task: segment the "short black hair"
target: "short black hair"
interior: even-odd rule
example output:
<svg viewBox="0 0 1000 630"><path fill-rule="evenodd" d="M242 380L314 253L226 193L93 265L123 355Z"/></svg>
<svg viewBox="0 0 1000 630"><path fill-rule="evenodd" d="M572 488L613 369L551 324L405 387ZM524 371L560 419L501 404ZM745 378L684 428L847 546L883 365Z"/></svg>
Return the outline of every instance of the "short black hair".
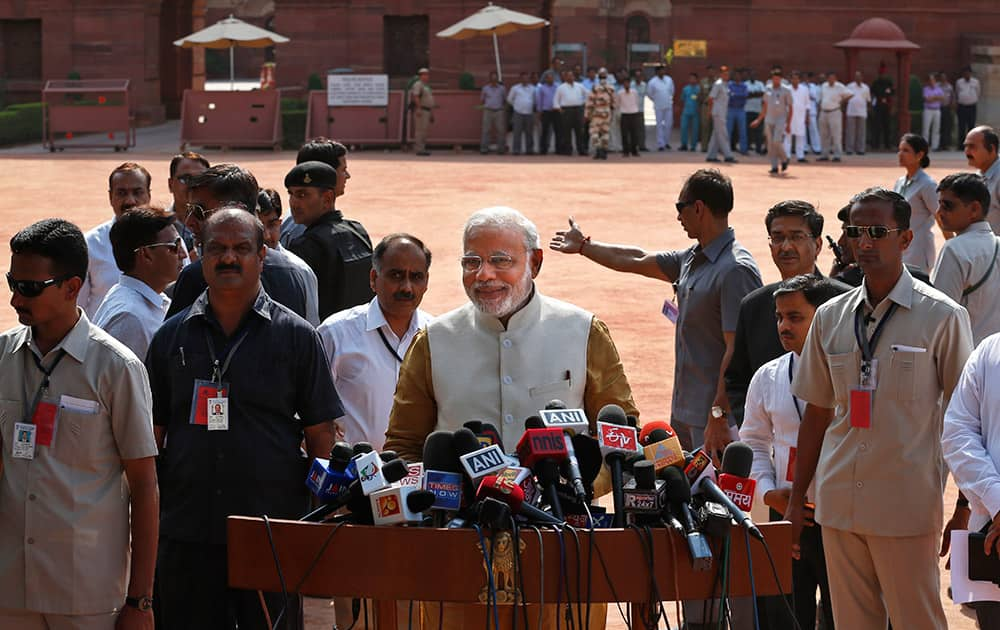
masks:
<svg viewBox="0 0 1000 630"><path fill-rule="evenodd" d="M898 228L905 229L909 229L911 216L911 207L907 200L900 194L882 187L876 186L867 189L855 195L851 200L851 208L860 203L875 202L886 202L891 204L893 209L893 216ZM848 220L850 216L848 213Z"/></svg>
<svg viewBox="0 0 1000 630"><path fill-rule="evenodd" d="M221 202L237 202L243 205L244 209L251 212L255 211L259 187L256 178L247 170L237 165L224 163L216 165L189 179L187 185L189 190L194 190L206 188Z"/></svg>
<svg viewBox="0 0 1000 630"><path fill-rule="evenodd" d="M279 219L281 217L283 208L281 198L278 192L274 189L261 189L258 194L256 213L259 215L274 212Z"/></svg>
<svg viewBox="0 0 1000 630"><path fill-rule="evenodd" d="M979 174L963 172L951 174L943 178L937 187L938 192L947 190L951 192L965 204L973 202L979 202L982 209L983 217L990 210L991 196L986 180Z"/></svg>
<svg viewBox="0 0 1000 630"><path fill-rule="evenodd" d="M720 217L726 216L733 209L733 191L731 179L720 171L716 169L699 169L688 178L684 186L689 201L699 200L709 208L715 216Z"/></svg>
<svg viewBox="0 0 1000 630"><path fill-rule="evenodd" d="M240 205L232 204L223 204L206 219L202 232L204 241L208 242L208 231L212 225L225 222L232 219L244 220L231 212L238 211L242 211L250 218L246 219L254 226L256 245L258 251L265 246L265 232L263 224L255 214L245 213L246 209Z"/></svg>
<svg viewBox="0 0 1000 630"><path fill-rule="evenodd" d="M772 222L776 217L793 216L802 218L806 223L812 236L816 238L821 238L824 224L824 218L811 203L801 200L786 200L778 203L769 209L765 218L766 229L770 232Z"/></svg>
<svg viewBox="0 0 1000 630"><path fill-rule="evenodd" d="M146 189L149 190L151 186L151 176L147 169L135 162L125 162L116 167L109 175L109 191L113 190L113 179L118 174L133 171L138 171L146 179Z"/></svg>
<svg viewBox="0 0 1000 630"><path fill-rule="evenodd" d="M774 292L772 297L777 298L781 296L801 292L806 300L815 308L835 297L844 293L849 289L842 285L833 283L829 279L813 274L802 274L782 281Z"/></svg>
<svg viewBox="0 0 1000 630"><path fill-rule="evenodd" d="M129 273L135 268L136 249L154 243L157 235L160 231L174 224L174 215L165 213L162 209L148 206L142 206L130 209L125 212L115 221L110 230L110 238L114 259L117 266L123 273Z"/></svg>
<svg viewBox="0 0 1000 630"><path fill-rule="evenodd" d="M915 153L925 153L919 164L921 168L927 168L930 164L929 154L930 148L929 144L923 136L915 133L907 133L902 136L901 141L907 143Z"/></svg>
<svg viewBox="0 0 1000 630"><path fill-rule="evenodd" d="M372 258L372 265L376 272L380 273L382 260L389 247L394 243L401 240L409 241L419 248L424 254L426 261L426 266L429 271L432 257L431 252L419 238L407 233L393 233L384 237L376 246L373 251Z"/></svg>
<svg viewBox="0 0 1000 630"><path fill-rule="evenodd" d="M171 159L169 167L169 176L172 180L175 176L180 163L184 160L189 160L197 162L202 165L206 169L210 168L210 163L204 156L196 152L187 151L176 155Z"/></svg>
<svg viewBox="0 0 1000 630"><path fill-rule="evenodd" d="M76 225L63 219L50 218L36 222L21 230L12 237L9 243L11 254L33 254L51 260L55 275L61 277L78 277L83 281L86 277L88 266L88 252L85 237Z"/></svg>
<svg viewBox="0 0 1000 630"><path fill-rule="evenodd" d="M325 163L335 169L339 167L341 158L347 154L348 150L344 144L325 137L317 137L304 144L299 150L296 159L296 164L311 161L317 161Z"/></svg>

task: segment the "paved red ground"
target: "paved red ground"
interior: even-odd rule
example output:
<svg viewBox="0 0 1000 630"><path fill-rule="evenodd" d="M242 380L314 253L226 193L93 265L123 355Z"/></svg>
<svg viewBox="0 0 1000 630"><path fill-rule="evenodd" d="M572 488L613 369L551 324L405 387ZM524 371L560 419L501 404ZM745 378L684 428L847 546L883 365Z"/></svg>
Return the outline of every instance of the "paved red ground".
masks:
<svg viewBox="0 0 1000 630"><path fill-rule="evenodd" d="M594 161L587 158L495 157L439 152L430 158L372 152L352 154L348 160L352 177L340 205L346 216L362 220L375 240L390 232L409 231L424 239L433 252L430 287L422 306L436 315L465 302L458 263L462 222L474 210L489 205L508 205L520 209L537 223L544 242L573 215L594 240L636 244L651 249L683 248L690 244L677 222L673 206L686 175L704 165L702 154L648 153L639 159ZM673 327L659 312L670 287L656 281L613 273L578 257L547 251L538 285L541 291L592 310L608 323L619 349L644 420L668 418L673 366ZM0 155L0 242L5 244L16 230L37 219L52 216L66 217L86 229L110 217L106 191L107 174L124 159L139 161L153 173L153 201L169 203L166 181L170 153L166 150L134 154L90 153ZM833 227L839 227L834 214L854 193L871 185L890 186L901 173L891 154L846 158L842 165L793 164L785 177L770 177L764 159L756 158L723 168L734 180L736 203L731 219L739 239L755 256L767 283L780 277L769 259L763 217L768 207L783 199L800 198L816 204ZM295 161L292 153L249 152L207 155L212 162L233 161L252 169L262 186L280 189L284 175ZM950 172L967 169L963 155L935 156L929 173L937 179ZM946 599L951 628L975 627ZM328 627L323 603L310 604L315 627ZM0 326L7 328L16 321L12 310L0 308ZM825 250L819 265L828 270L832 257ZM0 257L0 268L6 272L10 261L5 250ZM953 505L954 489L950 486L946 505ZM5 283L0 290L5 303L9 296Z"/></svg>

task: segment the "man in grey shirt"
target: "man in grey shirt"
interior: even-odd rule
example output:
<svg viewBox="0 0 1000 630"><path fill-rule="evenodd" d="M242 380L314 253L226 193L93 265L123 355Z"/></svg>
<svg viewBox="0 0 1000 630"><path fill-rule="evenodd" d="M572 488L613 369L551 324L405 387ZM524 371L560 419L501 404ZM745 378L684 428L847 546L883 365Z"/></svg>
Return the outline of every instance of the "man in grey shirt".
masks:
<svg viewBox="0 0 1000 630"><path fill-rule="evenodd" d="M998 147L1000 147L1000 137L994 128L984 125L972 129L967 135L964 141L963 148L969 165L977 168L985 180L991 196L990 204L986 214L986 219L995 233L1000 234L1000 157L998 157Z"/></svg>
<svg viewBox="0 0 1000 630"><path fill-rule="evenodd" d="M489 150L489 143L491 130L495 131L495 139L498 154L505 154L506 124L505 116L506 94L506 88L498 83L498 77L496 72L490 72L488 83L481 88L481 103L483 110L480 154L486 154Z"/></svg>
<svg viewBox="0 0 1000 630"><path fill-rule="evenodd" d="M701 446L714 455L720 455L725 446L736 437L735 422L731 422L725 388L724 373L733 352L740 302L745 295L762 286L759 270L749 251L737 242L727 219L734 203L731 180L717 170L703 168L691 175L684 185L675 205L682 228L697 244L683 250L663 252L647 252L638 247L598 243L585 236L577 223L571 217L569 230L557 232L550 243L550 249L567 253L578 253L610 269L638 274L672 283L675 297L664 303L663 313L677 325L675 340L675 367L671 422L686 450Z"/></svg>
<svg viewBox="0 0 1000 630"><path fill-rule="evenodd" d="M770 160L771 168L769 174L773 175L778 173L779 162L783 173L787 168L789 159L785 150L784 139L786 134L790 132L790 127L793 110L792 92L786 87L782 85L782 71L774 68L771 72L771 82L764 95L762 111L750 125L757 128L763 120L765 124L765 137L767 144L767 153Z"/></svg>
<svg viewBox="0 0 1000 630"><path fill-rule="evenodd" d="M720 69L720 77L713 85L708 97L711 109L712 121L712 133L708 147L707 162L719 162L718 153L721 148L725 157L725 161L734 164L737 160L733 157L726 122L729 99L728 84L730 75L728 66L722 65Z"/></svg>

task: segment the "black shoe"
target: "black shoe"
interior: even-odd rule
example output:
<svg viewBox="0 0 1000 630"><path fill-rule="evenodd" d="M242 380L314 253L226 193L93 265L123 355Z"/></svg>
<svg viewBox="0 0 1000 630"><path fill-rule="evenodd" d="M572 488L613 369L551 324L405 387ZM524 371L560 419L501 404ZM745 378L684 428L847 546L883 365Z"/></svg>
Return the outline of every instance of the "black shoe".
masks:
<svg viewBox="0 0 1000 630"><path fill-rule="evenodd" d="M682 152L687 152L688 150L687 146L682 145L678 150Z"/></svg>
<svg viewBox="0 0 1000 630"><path fill-rule="evenodd" d="M429 156L431 155L429 151L420 151L415 153L418 156Z"/></svg>
<svg viewBox="0 0 1000 630"><path fill-rule="evenodd" d="M638 151L634 151L632 154L633 157L640 157L640 153Z"/></svg>
<svg viewBox="0 0 1000 630"><path fill-rule="evenodd" d="M865 155L865 153L864 151L860 151L856 153L858 154L857 155L861 156Z"/></svg>
<svg viewBox="0 0 1000 630"><path fill-rule="evenodd" d="M490 152L487 150L482 150L481 148L480 153L482 155L486 155Z"/></svg>
<svg viewBox="0 0 1000 630"><path fill-rule="evenodd" d="M818 160L816 161L823 162L829 161L830 158L826 156L822 156L816 159Z"/></svg>
<svg viewBox="0 0 1000 630"><path fill-rule="evenodd" d="M705 162L716 163L720 163L720 160L717 158L706 158Z"/></svg>
<svg viewBox="0 0 1000 630"><path fill-rule="evenodd" d="M832 162L841 162L841 158L837 157L833 157L835 158L832 158Z"/></svg>
<svg viewBox="0 0 1000 630"><path fill-rule="evenodd" d="M732 157L728 157L723 160L727 163L738 163L738 160Z"/></svg>
<svg viewBox="0 0 1000 630"><path fill-rule="evenodd" d="M671 150L671 145L667 144L665 146L666 151L667 150Z"/></svg>
<svg viewBox="0 0 1000 630"><path fill-rule="evenodd" d="M779 172L777 168L772 168L767 172L771 175L779 174L777 173Z"/></svg>
<svg viewBox="0 0 1000 630"><path fill-rule="evenodd" d="M657 151L662 152L666 150L665 147L659 147L657 150Z"/></svg>
<svg viewBox="0 0 1000 630"><path fill-rule="evenodd" d="M786 160L781 163L781 169L780 169L782 172L787 171L788 166L790 161Z"/></svg>
<svg viewBox="0 0 1000 630"><path fill-rule="evenodd" d="M592 159L596 160L601 159L600 152L601 151L597 150L592 157Z"/></svg>
<svg viewBox="0 0 1000 630"><path fill-rule="evenodd" d="M799 163L808 163L808 160L804 158L801 158L796 161Z"/></svg>

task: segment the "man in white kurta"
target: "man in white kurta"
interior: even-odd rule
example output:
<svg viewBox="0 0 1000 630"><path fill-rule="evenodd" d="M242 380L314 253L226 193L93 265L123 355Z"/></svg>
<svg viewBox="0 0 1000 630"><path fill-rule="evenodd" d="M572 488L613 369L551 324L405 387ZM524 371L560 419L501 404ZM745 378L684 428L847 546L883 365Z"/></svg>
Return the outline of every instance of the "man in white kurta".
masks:
<svg viewBox="0 0 1000 630"><path fill-rule="evenodd" d="M785 137L785 154L790 157L794 148L796 160L800 163L806 162L805 151L807 147L806 136L811 101L809 88L801 80L800 72L794 71L791 76L791 84L788 86L792 94L793 107L789 133Z"/></svg>

